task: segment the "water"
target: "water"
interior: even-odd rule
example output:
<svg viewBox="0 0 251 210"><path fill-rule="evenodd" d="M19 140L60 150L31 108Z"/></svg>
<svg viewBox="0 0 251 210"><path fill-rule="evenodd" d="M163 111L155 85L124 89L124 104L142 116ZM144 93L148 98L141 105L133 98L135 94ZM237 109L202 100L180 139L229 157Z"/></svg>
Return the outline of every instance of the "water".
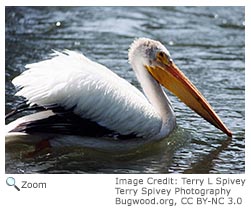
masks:
<svg viewBox="0 0 251 210"><path fill-rule="evenodd" d="M161 41L169 50L174 61L202 92L221 118L233 133L234 138L230 139L190 110L173 96L167 92L174 106L177 118L178 127L170 137L160 142L145 146L123 153L114 152L110 153L86 148L73 148L53 150L49 149L34 156L29 156L29 152L33 150L31 146L19 144L6 147L6 173L245 173L245 107L244 102L245 84L244 53L245 43L244 38L245 34L244 7L6 7L6 114L24 99L14 97L15 90L10 81L21 72L25 70L24 65L47 58L52 49L60 50L67 49L81 51L90 58L105 65L136 86L140 87L127 61L127 52L129 44L137 37L148 37Z"/></svg>

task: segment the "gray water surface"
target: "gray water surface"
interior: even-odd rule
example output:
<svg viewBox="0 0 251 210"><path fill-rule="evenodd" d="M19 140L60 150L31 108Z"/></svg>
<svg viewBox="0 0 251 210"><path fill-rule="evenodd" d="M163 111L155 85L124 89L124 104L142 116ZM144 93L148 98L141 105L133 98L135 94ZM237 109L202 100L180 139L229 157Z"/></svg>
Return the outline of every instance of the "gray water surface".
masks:
<svg viewBox="0 0 251 210"><path fill-rule="evenodd" d="M11 83L11 80L25 70L25 64L36 62L47 58L53 49L60 50L67 49L79 51L95 61L103 64L139 88L139 84L127 61L127 51L130 44L136 37L146 37L161 41L169 50L174 61L191 80L205 96L223 121L233 133L233 138L227 138L227 136L204 120L184 105L175 97L166 91L172 102L177 118L177 128L170 137L154 144L144 146L124 153L114 152L110 153L86 148L72 148L56 150L47 150L35 156L28 156L29 152L33 150L31 146L20 144L6 147L6 173L245 173L245 167L245 75L244 62L245 36L244 7L6 7L6 114L24 99L13 96L16 90Z"/></svg>

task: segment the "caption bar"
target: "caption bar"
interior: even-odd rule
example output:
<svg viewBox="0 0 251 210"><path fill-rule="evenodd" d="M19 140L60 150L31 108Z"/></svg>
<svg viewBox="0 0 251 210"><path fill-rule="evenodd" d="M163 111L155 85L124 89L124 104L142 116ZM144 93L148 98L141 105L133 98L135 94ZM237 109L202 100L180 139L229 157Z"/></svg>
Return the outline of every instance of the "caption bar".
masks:
<svg viewBox="0 0 251 210"><path fill-rule="evenodd" d="M134 178L136 179L120 178L116 177L115 184L115 205L129 206L144 205L154 205L177 206L196 205L198 206L209 205L213 206L218 205L232 205L241 206L244 202L242 195L235 192L237 191L243 191L245 185L246 179L238 178L206 177L208 178L193 178L183 177L175 178L171 177L159 178L155 178L150 176L145 178Z"/></svg>

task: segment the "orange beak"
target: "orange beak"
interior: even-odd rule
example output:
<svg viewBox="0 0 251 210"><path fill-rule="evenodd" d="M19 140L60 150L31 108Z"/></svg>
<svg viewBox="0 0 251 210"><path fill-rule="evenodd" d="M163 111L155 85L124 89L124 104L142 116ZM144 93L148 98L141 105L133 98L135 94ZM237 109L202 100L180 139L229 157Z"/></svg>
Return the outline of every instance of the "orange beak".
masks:
<svg viewBox="0 0 251 210"><path fill-rule="evenodd" d="M179 69L175 64L162 54L162 55L157 58L161 65L155 66L145 66L146 68L157 81L166 88L174 94L183 102L202 117L216 127L221 130L226 134L231 137L232 135L231 131L227 128L207 101L204 97L199 91L183 73Z"/></svg>

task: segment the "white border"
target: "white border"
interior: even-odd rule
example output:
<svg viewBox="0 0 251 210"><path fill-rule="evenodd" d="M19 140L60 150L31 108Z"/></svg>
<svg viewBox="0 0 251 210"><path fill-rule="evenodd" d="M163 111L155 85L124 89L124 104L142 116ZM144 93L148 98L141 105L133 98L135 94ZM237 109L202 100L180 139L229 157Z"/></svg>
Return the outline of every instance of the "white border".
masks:
<svg viewBox="0 0 251 210"><path fill-rule="evenodd" d="M246 27L245 34L245 157L246 175L251 175L251 161L250 156L251 158L251 153L250 148L251 150L251 144L250 140L251 138L251 130L246 128L250 127L251 123L251 108L250 110L251 104L251 99L250 101L251 93L251 85L250 81L251 77L251 73L249 69L251 68L251 59L247 59L249 56L250 58L251 46L251 3L249 3L249 4L245 9L245 29ZM251 186L249 186L249 189L251 189Z"/></svg>
<svg viewBox="0 0 251 210"><path fill-rule="evenodd" d="M0 155L1 161L0 163L4 163L2 164L0 164L0 171L1 175L0 176L5 173L5 164L4 166L5 158L5 145L4 141L5 137L4 138L4 133L5 121L4 123L5 115L5 97L2 96L5 96L5 7L1 5L0 10L0 50L0 68L1 72L0 83L0 95L3 97L0 97L0 103L2 108L0 110L0 114L1 120L0 124L2 132L1 130L0 135L1 135L0 142Z"/></svg>
<svg viewBox="0 0 251 210"><path fill-rule="evenodd" d="M3 4L6 6L245 6L248 4L249 0L220 0L212 2L211 0L165 0L167 1L159 0L150 1L142 0L123 0L119 1L111 0L94 0L90 1L76 0L70 0L72 1L64 0L47 0L43 1L19 0L2 0Z"/></svg>
<svg viewBox="0 0 251 210"><path fill-rule="evenodd" d="M93 209L100 208L118 209L112 204L115 197L114 186L114 182L116 175L39 175L15 175L17 180L42 181L46 180L49 186L47 190L28 190L21 193L17 192L6 185L5 182L7 175L5 175L5 161L3 129L2 129L1 136L0 155L1 159L0 170L0 188L1 208L22 209L43 209L47 208L66 209L79 209L89 208ZM225 1L221 0L213 2L210 0L172 0L166 1L160 0L148 1L144 0L136 1L135 0L125 1L92 0L93 1L73 0L69 1L63 0L37 1L23 0L2 0L0 3L0 29L0 63L2 74L0 81L0 95L4 95L5 85L4 87L5 51L5 6L54 6L58 5L63 6L71 6L75 5L82 6L138 6L142 5L147 6L225 6L245 6L246 15L245 20L246 33L245 34L246 55L245 64L246 68L245 75L245 84L246 88L245 95L245 122L246 128L250 127L250 119L251 113L250 109L251 105L250 98L251 82L251 59L249 59L251 50L250 48L251 44L250 34L251 20L251 1L247 0L231 0ZM250 148L251 133L249 128L245 130L246 159L246 173L239 175L219 175L222 177L238 177L248 179L247 185L243 191L236 192L250 200L250 177L251 173ZM0 102L3 108L0 111L1 118L4 119L5 101L4 97L0 97ZM217 176L215 175L173 175L176 176L200 177L207 176ZM134 178L138 178L147 176L149 175L120 175ZM223 208L220 206L199 206L206 209L217 208ZM153 207L138 206L129 208L131 209L145 208L152 209ZM246 207L234 207L240 209L247 209L248 204ZM160 208L154 207L155 209L166 209L168 206ZM4 127L4 122L1 120L1 128ZM189 206L183 206L179 209L183 209ZM224 206L225 209L231 209L230 207Z"/></svg>

